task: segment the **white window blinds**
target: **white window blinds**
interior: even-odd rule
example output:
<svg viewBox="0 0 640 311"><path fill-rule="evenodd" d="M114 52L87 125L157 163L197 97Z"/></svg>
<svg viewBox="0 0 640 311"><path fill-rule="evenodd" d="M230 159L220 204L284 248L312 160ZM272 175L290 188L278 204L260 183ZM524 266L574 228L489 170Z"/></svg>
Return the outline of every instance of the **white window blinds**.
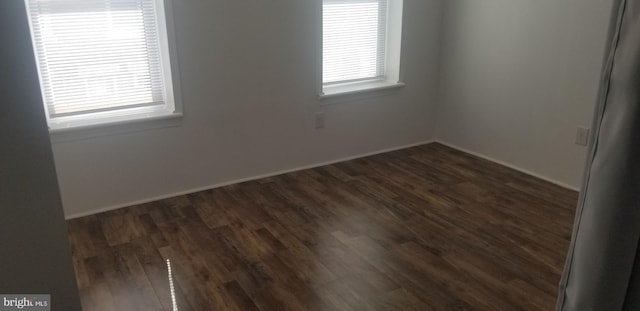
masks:
<svg viewBox="0 0 640 311"><path fill-rule="evenodd" d="M128 113L137 114L155 111L174 111L167 51L164 21L162 2L157 0L26 0L30 17L34 46L40 74L42 91L48 117L50 121L72 117L92 117Z"/></svg>
<svg viewBox="0 0 640 311"><path fill-rule="evenodd" d="M387 0L323 0L323 85L377 79L383 79L385 74L385 63L387 20Z"/></svg>

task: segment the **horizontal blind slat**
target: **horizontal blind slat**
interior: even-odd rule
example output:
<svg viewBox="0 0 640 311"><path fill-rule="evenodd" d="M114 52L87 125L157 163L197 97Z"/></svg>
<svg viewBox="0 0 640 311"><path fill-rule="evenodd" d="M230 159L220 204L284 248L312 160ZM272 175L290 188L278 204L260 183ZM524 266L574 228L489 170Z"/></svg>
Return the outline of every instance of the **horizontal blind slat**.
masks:
<svg viewBox="0 0 640 311"><path fill-rule="evenodd" d="M50 117L115 110L133 106L156 105L164 102L164 82L154 0L27 0L36 52L41 78L45 103Z"/></svg>
<svg viewBox="0 0 640 311"><path fill-rule="evenodd" d="M352 81L373 78L379 78L384 72L386 41L386 28L387 0L323 0L323 83L328 84L343 81Z"/></svg>

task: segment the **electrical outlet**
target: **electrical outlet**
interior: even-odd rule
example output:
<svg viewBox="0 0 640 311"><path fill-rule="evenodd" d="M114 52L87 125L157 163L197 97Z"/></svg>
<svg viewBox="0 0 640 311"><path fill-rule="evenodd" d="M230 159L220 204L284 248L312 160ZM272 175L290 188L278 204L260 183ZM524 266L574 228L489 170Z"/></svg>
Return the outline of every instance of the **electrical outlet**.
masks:
<svg viewBox="0 0 640 311"><path fill-rule="evenodd" d="M576 141L574 142L578 145L586 146L588 143L589 138L589 134L590 130L587 128L578 127L576 137Z"/></svg>
<svg viewBox="0 0 640 311"><path fill-rule="evenodd" d="M316 112L315 115L315 128L317 129L321 129L325 127L325 116L324 112Z"/></svg>

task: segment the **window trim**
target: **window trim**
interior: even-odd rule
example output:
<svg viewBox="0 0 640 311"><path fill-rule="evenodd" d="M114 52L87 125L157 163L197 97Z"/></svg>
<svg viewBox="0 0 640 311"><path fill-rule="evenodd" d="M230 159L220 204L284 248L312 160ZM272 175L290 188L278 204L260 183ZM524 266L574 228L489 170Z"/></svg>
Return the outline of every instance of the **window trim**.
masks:
<svg viewBox="0 0 640 311"><path fill-rule="evenodd" d="M380 79L376 80L363 82L351 83L345 83L333 86L329 88L325 88L320 95L320 99L325 99L337 97L345 95L351 95L370 92L374 91L378 91L399 88L406 86L403 82L391 82L384 80Z"/></svg>
<svg viewBox="0 0 640 311"><path fill-rule="evenodd" d="M403 13L403 0L387 0L387 17L385 61L383 77L340 83L333 82L328 85L323 83L323 8L324 0L319 0L317 8L319 12L317 16L318 20L317 24L319 28L317 46L316 52L320 55L317 57L318 79L317 85L318 91L318 98L322 101L326 99L334 99L338 97L384 90L400 88L405 86L403 75L401 56Z"/></svg>
<svg viewBox="0 0 640 311"><path fill-rule="evenodd" d="M135 108L128 108L117 110L54 118L50 118L45 101L44 93L41 94L49 131L51 136L64 135L65 140L72 140L76 137L83 138L98 136L103 134L120 133L120 128L130 131L135 131L158 127L158 125L167 124L167 119L177 119L183 117L183 110L177 47L175 36L175 27L173 9L173 0L153 0L156 11L156 20L159 39L162 75L165 80L164 85L166 96L165 100L170 104L162 110L157 107L147 106ZM42 81L39 64L35 50L35 39L31 27L32 23L28 0L24 0L25 9L28 15L34 51L34 60L38 67L38 75L41 92L43 92ZM91 114L94 117L86 117ZM170 124L175 125L175 121Z"/></svg>

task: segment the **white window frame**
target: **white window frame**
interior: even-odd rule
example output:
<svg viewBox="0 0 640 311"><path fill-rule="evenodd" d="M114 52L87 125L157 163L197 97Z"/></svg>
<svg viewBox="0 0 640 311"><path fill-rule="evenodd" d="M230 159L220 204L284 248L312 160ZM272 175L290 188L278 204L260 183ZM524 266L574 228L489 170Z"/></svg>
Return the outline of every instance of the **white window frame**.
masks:
<svg viewBox="0 0 640 311"><path fill-rule="evenodd" d="M113 129L121 127L128 131L148 128L150 126L132 127L131 124L170 119L182 117L181 91L179 81L179 69L177 63L177 55L173 19L172 0L152 0L154 2L160 52L162 76L164 81L165 103L164 107L148 107L126 108L112 111L96 112L54 118L50 117L44 92L40 63L37 54L35 59L38 69L44 107L50 133L75 132L79 130L89 130L90 136L101 135L96 130L111 128L106 133L114 133ZM24 0L26 11L29 16L30 25L34 49L34 53L38 53L35 48L36 44L33 32L32 17L29 8L29 0ZM79 138L87 138L84 134Z"/></svg>
<svg viewBox="0 0 640 311"><path fill-rule="evenodd" d="M320 73L318 82L319 94L321 100L347 95L364 93L374 91L398 88L405 85L402 78L401 59L401 55L403 7L403 0L387 0L387 10L386 41L384 67L384 72L381 78L377 78L361 81L323 84L323 76L324 72L323 63L323 4L327 1L341 1L339 0L319 0L319 10L320 14L319 21L319 50L318 72Z"/></svg>

